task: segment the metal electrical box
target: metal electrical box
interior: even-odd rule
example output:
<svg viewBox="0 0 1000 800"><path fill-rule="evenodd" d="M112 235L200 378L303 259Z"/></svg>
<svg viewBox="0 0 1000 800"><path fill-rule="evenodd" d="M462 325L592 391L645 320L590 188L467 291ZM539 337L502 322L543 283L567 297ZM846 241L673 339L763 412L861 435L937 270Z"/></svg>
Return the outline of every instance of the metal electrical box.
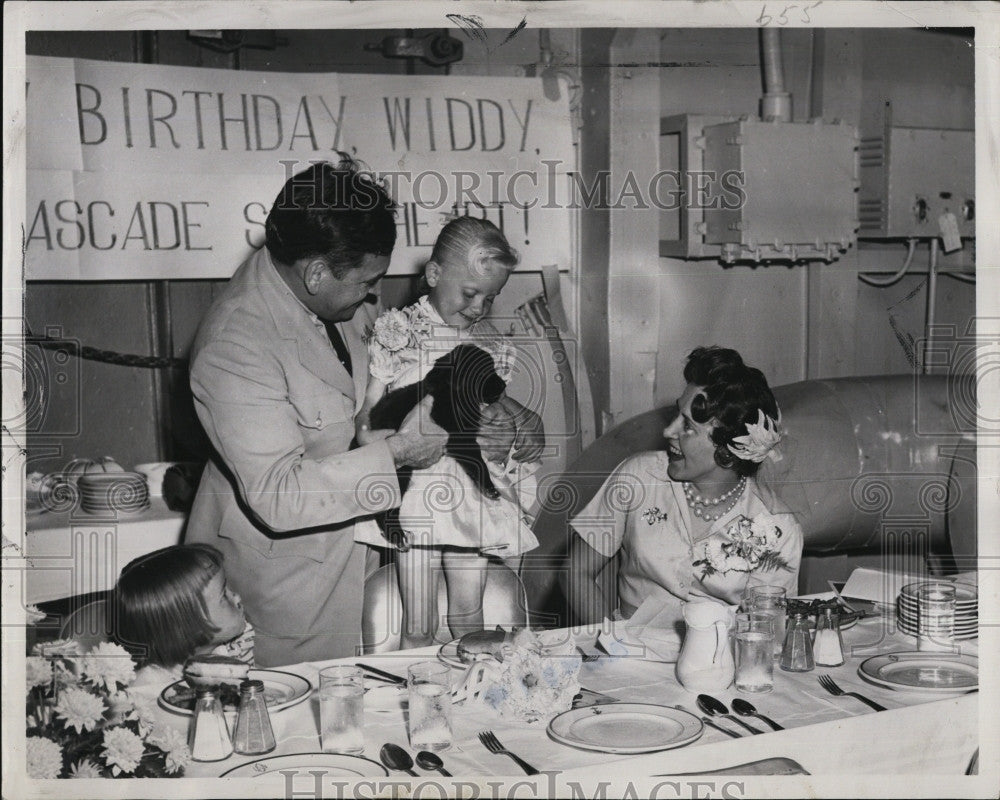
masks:
<svg viewBox="0 0 1000 800"><path fill-rule="evenodd" d="M954 216L960 237L975 237L974 133L964 130L888 127L881 135L862 138L861 148L860 236L868 238L928 238L941 236L940 217L949 213Z"/></svg>
<svg viewBox="0 0 1000 800"><path fill-rule="evenodd" d="M686 176L687 190L680 215L670 219L674 237L661 237L661 254L693 258L715 256L725 263L778 261L833 260L855 243L858 226L858 131L851 125L818 121L803 123L764 121L747 118L725 121L693 116L661 120L661 136L676 139L680 173Z"/></svg>

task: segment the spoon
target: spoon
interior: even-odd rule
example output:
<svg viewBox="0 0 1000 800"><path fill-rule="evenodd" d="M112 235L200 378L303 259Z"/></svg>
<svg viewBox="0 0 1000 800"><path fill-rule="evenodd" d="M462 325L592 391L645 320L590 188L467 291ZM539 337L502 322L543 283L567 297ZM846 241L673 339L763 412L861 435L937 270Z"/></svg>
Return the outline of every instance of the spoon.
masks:
<svg viewBox="0 0 1000 800"><path fill-rule="evenodd" d="M416 757L416 763L421 769L428 770L436 770L446 777L453 777L448 771L444 769L443 763L440 757L435 753L428 751L419 751Z"/></svg>
<svg viewBox="0 0 1000 800"><path fill-rule="evenodd" d="M711 716L723 717L741 726L755 734L760 734L765 733L761 730L756 728L729 714L728 707L720 701L713 697L706 694L700 694L697 698L697 705L703 712Z"/></svg>
<svg viewBox="0 0 1000 800"><path fill-rule="evenodd" d="M735 698L732 702L732 708L738 715L756 717L770 726L774 731L784 730L785 728L767 717L759 713L753 704L741 698Z"/></svg>
<svg viewBox="0 0 1000 800"><path fill-rule="evenodd" d="M385 743L380 751L380 759L383 764L390 769L406 772L412 776L419 777L418 773L413 770L414 763L410 755L401 747L392 743Z"/></svg>

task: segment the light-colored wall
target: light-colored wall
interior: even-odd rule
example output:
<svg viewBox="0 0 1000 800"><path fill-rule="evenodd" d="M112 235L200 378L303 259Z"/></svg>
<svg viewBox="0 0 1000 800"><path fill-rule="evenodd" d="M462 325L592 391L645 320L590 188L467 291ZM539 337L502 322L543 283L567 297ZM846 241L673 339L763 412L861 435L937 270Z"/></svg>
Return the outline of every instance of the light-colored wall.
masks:
<svg viewBox="0 0 1000 800"><path fill-rule="evenodd" d="M650 232L654 211L610 211L610 253L608 259L609 396L601 411L608 426L675 398L683 388L681 370L687 353L698 344L734 346L775 385L811 378L913 372L913 354L924 335L929 244L919 245L909 275L890 288L874 288L859 281L857 272L893 273L904 261L906 245L862 242L831 265L747 267L724 267L716 261L659 258L657 236ZM857 126L888 98L896 126L973 128L973 51L961 37L924 31L844 30L814 32L801 29L782 31L786 88L793 93L794 120L839 118ZM722 31L673 30L620 32L610 46L610 63L652 66L611 69L609 106L611 110L610 161L619 185L628 171L649 176L658 166L658 117L682 114L757 115L762 84L757 31L748 29ZM975 286L943 275L938 281L936 323L964 333L975 315ZM971 264L970 245L938 263L945 269Z"/></svg>

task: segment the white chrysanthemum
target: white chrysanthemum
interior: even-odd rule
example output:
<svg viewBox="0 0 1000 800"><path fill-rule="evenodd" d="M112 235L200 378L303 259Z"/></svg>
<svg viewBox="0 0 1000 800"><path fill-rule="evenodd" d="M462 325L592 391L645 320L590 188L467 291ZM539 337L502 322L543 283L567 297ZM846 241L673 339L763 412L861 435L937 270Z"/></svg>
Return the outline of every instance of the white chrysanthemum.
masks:
<svg viewBox="0 0 1000 800"><path fill-rule="evenodd" d="M761 514L754 521L753 525L755 534L763 549L768 550L774 549L778 546L781 535L780 529L777 525L775 520L772 516Z"/></svg>
<svg viewBox="0 0 1000 800"><path fill-rule="evenodd" d="M394 380L399 369L399 360L397 356L383 348L379 347L371 347L370 352L369 368L372 376L383 383L388 384Z"/></svg>
<svg viewBox="0 0 1000 800"><path fill-rule="evenodd" d="M102 719L106 707L102 699L96 695L86 690L70 686L61 692L55 710L56 715L64 720L67 728L75 728L78 733L94 728Z"/></svg>
<svg viewBox="0 0 1000 800"><path fill-rule="evenodd" d="M100 768L93 762L89 759L83 759L71 765L69 773L69 778L84 779L90 779L102 777Z"/></svg>
<svg viewBox="0 0 1000 800"><path fill-rule="evenodd" d="M133 706L128 718L138 721L140 733L145 734L152 730L155 725L155 713L156 703L152 699L137 692L127 692L128 697Z"/></svg>
<svg viewBox="0 0 1000 800"><path fill-rule="evenodd" d="M26 740L26 769L29 777L40 779L47 779L58 778L62 770L62 749L59 744L45 737L29 736Z"/></svg>
<svg viewBox="0 0 1000 800"><path fill-rule="evenodd" d="M160 725L155 728L147 738L147 743L162 750L165 755L165 768L168 773L175 773L183 769L190 763L191 757L190 750L184 736L174 728L166 725Z"/></svg>
<svg viewBox="0 0 1000 800"><path fill-rule="evenodd" d="M723 539L716 537L711 537L705 543L704 547L705 559L714 569L719 570L724 569L726 560L725 543Z"/></svg>
<svg viewBox="0 0 1000 800"><path fill-rule="evenodd" d="M429 300L425 294L419 299L418 303L408 309L408 321L410 329L417 343L429 336L433 330L432 315L434 313L429 303Z"/></svg>
<svg viewBox="0 0 1000 800"><path fill-rule="evenodd" d="M144 744L141 738L125 727L117 726L105 730L103 740L103 754L106 762L111 768L113 775L117 776L121 773L133 773L138 766L144 751Z"/></svg>
<svg viewBox="0 0 1000 800"><path fill-rule="evenodd" d="M26 683L29 689L34 687L47 685L51 683L53 676L52 666L49 660L36 656L32 656L26 658Z"/></svg>
<svg viewBox="0 0 1000 800"><path fill-rule="evenodd" d="M394 309L385 312L374 322L373 333L375 341L390 352L396 352L406 347L410 342L410 320L407 314L399 310Z"/></svg>
<svg viewBox="0 0 1000 800"><path fill-rule="evenodd" d="M90 651L82 660L82 671L88 678L96 684L106 686L109 691L116 691L117 684L128 685L135 679L134 665L128 652L119 645L103 641Z"/></svg>
<svg viewBox="0 0 1000 800"><path fill-rule="evenodd" d="M77 656L81 654L80 644L76 640L70 639L59 639L40 643L34 647L33 654L47 658L73 656Z"/></svg>

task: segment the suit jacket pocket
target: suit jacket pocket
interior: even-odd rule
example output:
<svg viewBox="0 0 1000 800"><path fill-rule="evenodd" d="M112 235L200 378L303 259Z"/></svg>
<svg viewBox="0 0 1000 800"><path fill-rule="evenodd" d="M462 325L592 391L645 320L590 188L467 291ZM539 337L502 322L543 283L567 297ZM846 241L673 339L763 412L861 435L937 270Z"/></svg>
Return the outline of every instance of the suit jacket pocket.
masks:
<svg viewBox="0 0 1000 800"><path fill-rule="evenodd" d="M267 559L276 559L293 557L306 558L321 563L326 559L329 537L344 535L326 528L314 528L302 533L275 533L270 531L251 515L234 497L224 511L219 536L254 550L261 556Z"/></svg>
<svg viewBox="0 0 1000 800"><path fill-rule="evenodd" d="M353 423L354 400L332 388L320 393L301 395L294 395L289 398L295 410L298 423L302 427L314 430L322 430L333 424L342 424Z"/></svg>

